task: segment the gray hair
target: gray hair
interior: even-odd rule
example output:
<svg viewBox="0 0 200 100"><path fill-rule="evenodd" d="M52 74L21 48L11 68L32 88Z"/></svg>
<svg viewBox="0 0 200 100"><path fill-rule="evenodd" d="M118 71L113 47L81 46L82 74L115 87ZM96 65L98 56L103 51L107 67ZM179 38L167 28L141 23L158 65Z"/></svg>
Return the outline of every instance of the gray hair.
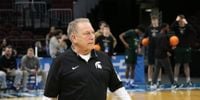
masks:
<svg viewBox="0 0 200 100"><path fill-rule="evenodd" d="M74 20L69 23L68 25L67 32L69 38L72 33L76 33L78 31L77 28L77 24L83 22L89 22L90 23L89 19L87 18L78 18Z"/></svg>

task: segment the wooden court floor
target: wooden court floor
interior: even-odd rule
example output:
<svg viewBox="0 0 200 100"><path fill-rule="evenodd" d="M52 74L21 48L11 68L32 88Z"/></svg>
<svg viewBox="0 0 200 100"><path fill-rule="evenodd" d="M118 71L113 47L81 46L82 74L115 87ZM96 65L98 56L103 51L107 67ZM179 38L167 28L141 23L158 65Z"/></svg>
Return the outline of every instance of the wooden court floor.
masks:
<svg viewBox="0 0 200 100"><path fill-rule="evenodd" d="M132 100L200 100L200 90L172 90L168 91L159 91L143 92L129 92L130 96L131 94ZM0 98L0 100L42 100L42 97L23 97L25 98L19 97L21 98ZM107 100L117 100L117 99L113 94L109 93L108 94Z"/></svg>

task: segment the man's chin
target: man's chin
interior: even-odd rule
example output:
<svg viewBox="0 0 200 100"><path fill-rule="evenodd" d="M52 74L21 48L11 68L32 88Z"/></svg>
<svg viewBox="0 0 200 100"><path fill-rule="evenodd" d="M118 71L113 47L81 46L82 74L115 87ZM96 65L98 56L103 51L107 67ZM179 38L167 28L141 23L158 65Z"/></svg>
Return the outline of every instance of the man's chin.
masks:
<svg viewBox="0 0 200 100"><path fill-rule="evenodd" d="M89 48L94 47L94 44L92 43L90 44L88 44L88 46Z"/></svg>

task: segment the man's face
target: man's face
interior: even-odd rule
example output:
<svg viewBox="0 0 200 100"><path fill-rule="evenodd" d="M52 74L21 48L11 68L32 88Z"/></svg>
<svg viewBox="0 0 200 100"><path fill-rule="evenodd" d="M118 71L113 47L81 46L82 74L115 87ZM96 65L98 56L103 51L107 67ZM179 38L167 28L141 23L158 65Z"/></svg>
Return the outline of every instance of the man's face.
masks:
<svg viewBox="0 0 200 100"><path fill-rule="evenodd" d="M178 23L180 27L185 27L186 23L185 25L184 19L180 19L178 22Z"/></svg>
<svg viewBox="0 0 200 100"><path fill-rule="evenodd" d="M32 50L30 50L27 52L27 56L31 58L35 55L34 54Z"/></svg>
<svg viewBox="0 0 200 100"><path fill-rule="evenodd" d="M78 23L77 28L77 33L72 34L74 35L73 38L72 37L74 43L79 49L84 50L92 50L93 48L95 43L95 39L94 30L91 24L87 22L81 22L83 23Z"/></svg>
<svg viewBox="0 0 200 100"><path fill-rule="evenodd" d="M158 27L159 21L156 17L155 19L152 19L151 22L153 26Z"/></svg>
<svg viewBox="0 0 200 100"><path fill-rule="evenodd" d="M55 32L55 27L53 25L50 29L50 32L53 32L51 33Z"/></svg>
<svg viewBox="0 0 200 100"><path fill-rule="evenodd" d="M5 56L10 57L12 54L12 48L5 48Z"/></svg>
<svg viewBox="0 0 200 100"><path fill-rule="evenodd" d="M103 30L103 34L106 38L107 37L110 35L110 28L108 27L104 27Z"/></svg>
<svg viewBox="0 0 200 100"><path fill-rule="evenodd" d="M106 23L102 23L100 26L100 30L104 30L103 29L106 25Z"/></svg>

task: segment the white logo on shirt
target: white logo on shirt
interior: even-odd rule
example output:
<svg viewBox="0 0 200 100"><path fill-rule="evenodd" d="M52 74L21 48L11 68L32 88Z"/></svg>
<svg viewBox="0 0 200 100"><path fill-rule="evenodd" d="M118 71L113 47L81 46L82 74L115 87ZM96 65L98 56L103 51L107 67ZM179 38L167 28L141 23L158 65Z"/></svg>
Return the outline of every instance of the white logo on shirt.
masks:
<svg viewBox="0 0 200 100"><path fill-rule="evenodd" d="M100 61L98 61L95 63L95 67L98 69L102 69L102 66Z"/></svg>
<svg viewBox="0 0 200 100"><path fill-rule="evenodd" d="M74 70L78 68L80 66L76 65L78 66L72 67L72 70Z"/></svg>

